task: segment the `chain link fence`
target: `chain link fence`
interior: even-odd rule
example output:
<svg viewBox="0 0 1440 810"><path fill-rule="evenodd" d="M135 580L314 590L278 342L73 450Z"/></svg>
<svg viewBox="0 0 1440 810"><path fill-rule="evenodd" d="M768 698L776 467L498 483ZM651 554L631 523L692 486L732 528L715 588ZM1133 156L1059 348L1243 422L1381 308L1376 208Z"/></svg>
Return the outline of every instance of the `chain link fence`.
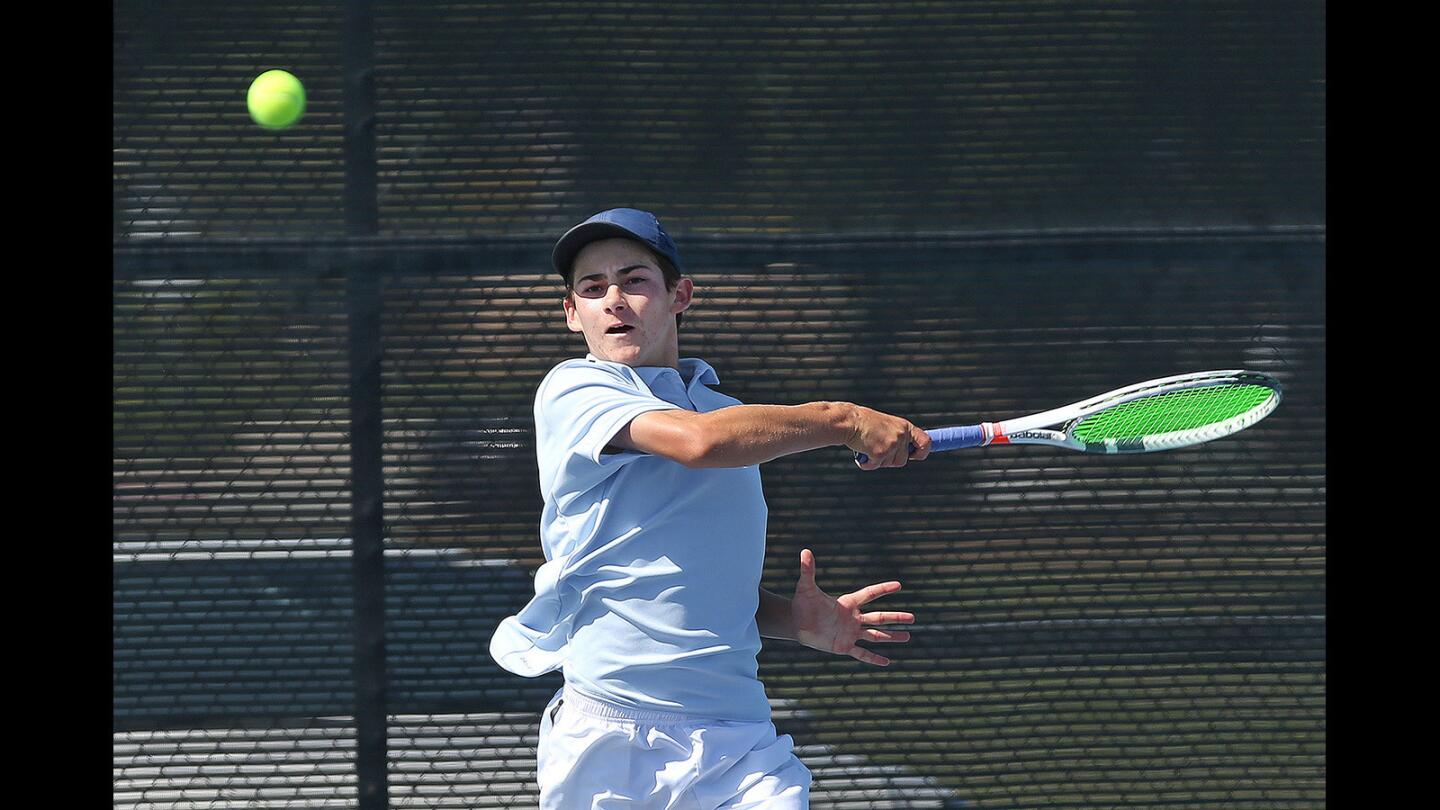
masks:
<svg viewBox="0 0 1440 810"><path fill-rule="evenodd" d="M827 590L898 578L906 590L885 601L917 615L914 637L882 672L788 643L768 642L759 660L777 724L815 775L814 808L1319 807L1325 804L1325 453L1324 6L1107 2L332 4L120 2L114 8L114 779L116 808L533 807L538 715L560 678L521 679L498 669L485 651L494 625L525 602L541 559L532 415L534 387L553 364L584 353L582 338L565 330L547 250L564 227L613 204L655 209L679 244L698 291L681 333L681 354L712 362L725 392L751 403L851 400L932 426L1026 414L1150 377L1211 368L1250 367L1281 379L1287 400L1258 427L1217 443L1168 454L1097 458L1020 446L946 455L894 472L859 474L842 447L784 458L763 469L770 520L764 587L792 589L801 547L814 548ZM242 100L250 78L282 66L306 81L311 106L297 128L275 134L250 124ZM347 236L355 131L373 134L375 230ZM374 115L356 120L347 94L346 25L364 14Z"/></svg>

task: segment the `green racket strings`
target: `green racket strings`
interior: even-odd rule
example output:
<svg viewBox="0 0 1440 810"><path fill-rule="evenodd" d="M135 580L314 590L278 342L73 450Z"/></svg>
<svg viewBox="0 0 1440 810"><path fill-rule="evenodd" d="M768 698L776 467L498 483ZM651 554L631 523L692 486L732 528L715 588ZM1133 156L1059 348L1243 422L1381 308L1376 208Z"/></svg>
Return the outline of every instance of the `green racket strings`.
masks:
<svg viewBox="0 0 1440 810"><path fill-rule="evenodd" d="M1082 442L1097 443L1109 440L1125 440L1195 429L1223 422L1243 414L1267 402L1275 393L1270 387L1251 384L1225 384L1169 392L1128 402L1083 418L1072 434Z"/></svg>

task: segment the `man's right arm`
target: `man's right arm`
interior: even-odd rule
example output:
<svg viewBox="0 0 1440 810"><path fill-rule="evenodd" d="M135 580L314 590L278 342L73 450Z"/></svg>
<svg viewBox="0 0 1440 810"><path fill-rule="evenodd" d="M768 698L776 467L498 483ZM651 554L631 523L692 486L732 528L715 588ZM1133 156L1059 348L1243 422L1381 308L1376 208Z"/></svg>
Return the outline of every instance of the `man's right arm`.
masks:
<svg viewBox="0 0 1440 810"><path fill-rule="evenodd" d="M792 406L768 405L736 405L705 413L676 409L652 411L635 417L611 439L610 444L668 458L690 468L743 467L765 462L787 455L840 444L871 457L862 469L903 466L908 460L922 460L929 455L930 439L925 432L904 419L846 402L814 402ZM908 450L912 443L917 448L913 454Z"/></svg>

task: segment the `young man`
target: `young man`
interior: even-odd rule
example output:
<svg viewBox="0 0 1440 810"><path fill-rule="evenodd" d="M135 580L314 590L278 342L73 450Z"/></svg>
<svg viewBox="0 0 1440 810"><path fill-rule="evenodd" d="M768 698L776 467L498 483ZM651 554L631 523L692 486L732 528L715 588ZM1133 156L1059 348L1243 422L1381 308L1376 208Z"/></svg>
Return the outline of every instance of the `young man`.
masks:
<svg viewBox="0 0 1440 810"><path fill-rule="evenodd" d="M813 553L802 550L800 578L790 599L761 590L767 514L758 465L785 455L840 444L870 457L860 468L898 467L929 456L930 438L903 419L846 402L814 402L795 406L747 405L711 389L719 377L704 360L678 357L678 323L694 295L674 244L653 214L612 208L571 229L556 243L552 258L568 289L563 304L568 329L584 335L590 354L552 368L537 390L535 414L540 481L544 498L540 535L547 561L536 573L535 597L519 614L504 619L491 640L491 654L502 667L529 678L563 667L565 683L542 715L537 766L542 808L798 809L807 807L811 774L793 753L790 736L777 736L755 660L763 637L786 639L883 667L890 661L855 642L905 642L909 633L878 628L915 621L909 612L862 612L864 604L900 589L899 582L879 583L835 599L817 588Z"/></svg>

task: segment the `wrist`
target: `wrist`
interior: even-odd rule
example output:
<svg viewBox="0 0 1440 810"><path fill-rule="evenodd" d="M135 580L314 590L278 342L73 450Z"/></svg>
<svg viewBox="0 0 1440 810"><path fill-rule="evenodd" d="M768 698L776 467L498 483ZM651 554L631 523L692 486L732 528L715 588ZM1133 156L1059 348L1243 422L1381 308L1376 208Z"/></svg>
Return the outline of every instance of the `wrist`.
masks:
<svg viewBox="0 0 1440 810"><path fill-rule="evenodd" d="M848 402L829 402L825 404L833 408L834 430L833 434L834 439L833 444L852 445L859 432L859 419L858 406Z"/></svg>
<svg viewBox="0 0 1440 810"><path fill-rule="evenodd" d="M782 601L783 610L782 613L782 622L780 628L780 632L783 639L793 641L798 640L798 633L793 611L793 600L785 597L779 597Z"/></svg>
<svg viewBox="0 0 1440 810"><path fill-rule="evenodd" d="M757 621L762 637L790 640L797 640L792 610L792 600L761 588L759 609L757 611Z"/></svg>

